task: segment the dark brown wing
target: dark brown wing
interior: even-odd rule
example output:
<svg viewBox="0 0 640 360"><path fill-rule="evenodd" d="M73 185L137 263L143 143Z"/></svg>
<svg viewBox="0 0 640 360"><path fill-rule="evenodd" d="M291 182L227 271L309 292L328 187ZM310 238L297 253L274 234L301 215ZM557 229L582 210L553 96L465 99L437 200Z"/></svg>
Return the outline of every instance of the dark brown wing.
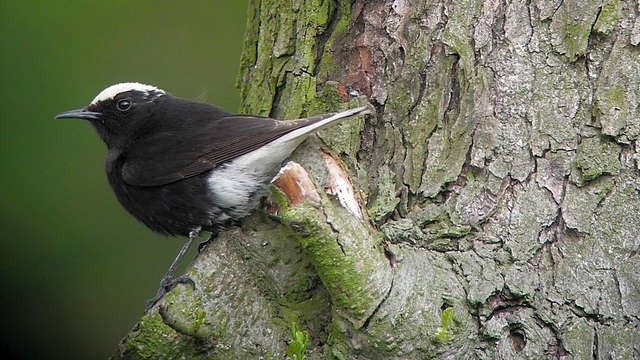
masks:
<svg viewBox="0 0 640 360"><path fill-rule="evenodd" d="M326 118L329 114L306 119L291 121L282 121L266 118L240 115L223 117L209 121L199 121L197 126L175 126L170 130L158 131L139 139L127 148L122 172L123 180L130 185L139 186L156 186L166 184L197 175L210 170L228 161L252 151L294 130Z"/></svg>

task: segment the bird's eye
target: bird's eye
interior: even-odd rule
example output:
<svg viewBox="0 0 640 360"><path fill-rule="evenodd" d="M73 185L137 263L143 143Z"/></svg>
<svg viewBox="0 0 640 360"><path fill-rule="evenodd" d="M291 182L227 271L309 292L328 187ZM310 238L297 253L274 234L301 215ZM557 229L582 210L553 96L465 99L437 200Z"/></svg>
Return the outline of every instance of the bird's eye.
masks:
<svg viewBox="0 0 640 360"><path fill-rule="evenodd" d="M132 104L131 100L127 99L122 99L118 101L117 100L116 106L118 110L123 112L128 110L131 108Z"/></svg>

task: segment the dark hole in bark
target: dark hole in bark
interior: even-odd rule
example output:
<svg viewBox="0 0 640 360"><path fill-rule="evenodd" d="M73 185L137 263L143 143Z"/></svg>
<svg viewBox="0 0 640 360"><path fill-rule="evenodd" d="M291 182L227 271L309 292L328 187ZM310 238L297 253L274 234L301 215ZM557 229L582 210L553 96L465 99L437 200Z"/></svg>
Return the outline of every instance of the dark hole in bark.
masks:
<svg viewBox="0 0 640 360"><path fill-rule="evenodd" d="M513 347L516 352L521 352L524 348L526 345L526 340L524 335L520 329L511 329L510 332L510 337L512 344Z"/></svg>
<svg viewBox="0 0 640 360"><path fill-rule="evenodd" d="M394 267L398 261L396 255L389 249L385 246L384 247L384 254L387 259L389 262L391 267Z"/></svg>

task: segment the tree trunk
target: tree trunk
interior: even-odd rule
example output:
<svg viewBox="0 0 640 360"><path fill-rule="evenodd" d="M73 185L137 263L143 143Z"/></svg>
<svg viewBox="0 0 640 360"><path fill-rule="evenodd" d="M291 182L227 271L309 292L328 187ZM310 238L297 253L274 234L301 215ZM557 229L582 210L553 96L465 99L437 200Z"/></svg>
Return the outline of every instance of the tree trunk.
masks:
<svg viewBox="0 0 640 360"><path fill-rule="evenodd" d="M244 112L292 119L370 102L376 109L375 115L327 129L301 146L272 190L263 208L237 228L227 230L200 256L188 273L197 286L179 285L152 310L119 346L117 358L295 358L303 354L307 359L544 358L640 358L640 2L607 0L421 1L251 0L240 78Z"/></svg>

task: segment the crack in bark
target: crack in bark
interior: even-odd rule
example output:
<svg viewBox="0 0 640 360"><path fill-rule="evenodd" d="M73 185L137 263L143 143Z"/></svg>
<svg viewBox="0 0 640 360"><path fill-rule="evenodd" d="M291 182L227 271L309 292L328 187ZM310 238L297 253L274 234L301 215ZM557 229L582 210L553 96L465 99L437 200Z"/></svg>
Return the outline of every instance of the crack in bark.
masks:
<svg viewBox="0 0 640 360"><path fill-rule="evenodd" d="M599 360L599 346L598 342L599 342L598 336L598 332L596 328L594 326L593 330L594 336L593 334L592 354L592 359L595 360Z"/></svg>
<svg viewBox="0 0 640 360"><path fill-rule="evenodd" d="M534 27L532 21L531 4L531 0L526 0L525 3L525 7L527 11L527 18L528 26L531 31L527 39L526 43L526 47L529 52L529 47L531 43L531 41L533 37L534 31Z"/></svg>
<svg viewBox="0 0 640 360"><path fill-rule="evenodd" d="M452 63L450 76L451 80L450 87L451 85L447 107L443 115L443 120L447 119L449 113L454 112L458 116L460 116L460 91L461 93L460 84L458 78L458 65L461 57L457 54L452 54L457 59Z"/></svg>
<svg viewBox="0 0 640 360"><path fill-rule="evenodd" d="M524 296L517 295L511 292L505 280L503 279L505 284L499 292L487 298L487 305L492 308L490 314L486 317L485 322L490 321L493 317L501 314L505 312L514 312L520 309L528 308L536 310Z"/></svg>
<svg viewBox="0 0 640 360"><path fill-rule="evenodd" d="M614 194L616 190L615 186L611 186L605 194L606 195L602 196L594 208L594 215L598 215L598 210L602 210L601 209L604 202L609 200L612 195ZM596 179L592 180L593 181L597 181L599 180L603 181L605 180L614 177L611 175L602 175L602 176ZM615 180L614 183L615 185Z"/></svg>
<svg viewBox="0 0 640 360"><path fill-rule="evenodd" d="M445 258L449 263L457 281L460 283L462 291L464 292L464 298L467 302L467 304L472 305L469 301L469 288L470 282L461 265L457 262L455 258L451 256L446 256ZM476 303L475 312L475 317L477 318L477 322L478 330L482 325L482 321L480 317L480 313L481 305ZM505 282L504 277L500 274L503 283ZM480 257L477 253L473 248L472 251L473 252ZM464 253L459 250L455 252Z"/></svg>
<svg viewBox="0 0 640 360"><path fill-rule="evenodd" d="M385 104L381 104L373 100L372 105L376 108L376 124L370 124L372 126L367 126L368 122L366 122L363 130L360 136L360 144L362 144L359 151L357 153L357 158L366 168L373 169L379 169L387 160L387 156L374 156L376 151L374 150L379 148L377 140L379 135L378 131L381 127L375 125L384 123L383 116L385 109ZM368 200L372 200L376 194L376 189L378 181L378 172L370 171L368 175L367 183L369 188L367 202L366 206L370 205Z"/></svg>
<svg viewBox="0 0 640 360"><path fill-rule="evenodd" d="M620 300L620 304L619 305L622 310L624 310L623 301L623 296L621 288L621 285L618 277L617 270L614 268L609 270L612 271L612 275L614 282L616 286L617 294Z"/></svg>
<svg viewBox="0 0 640 360"><path fill-rule="evenodd" d="M338 228L330 221L328 216L327 215L325 206L322 206L321 208L324 219L326 219L326 223L332 230L336 235L336 236L335 240L340 249L343 254L343 255L347 256L346 252L343 245L340 241L340 235L339 237L340 232Z"/></svg>
<svg viewBox="0 0 640 360"><path fill-rule="evenodd" d="M562 340L560 336L560 331L555 323L549 322L539 315L535 308L533 308L534 310L532 317L539 326L549 329L553 335L556 344L549 344L549 352L553 354L556 358L560 359L569 355L570 354L565 347Z"/></svg>
<svg viewBox="0 0 640 360"><path fill-rule="evenodd" d="M426 91L426 87L427 79L426 69L423 69L423 70L419 72L420 81L420 85L417 98L415 102L411 105L408 111L409 116L413 113L417 106L421 104L424 97Z"/></svg>
<svg viewBox="0 0 640 360"><path fill-rule="evenodd" d="M391 280L389 288L386 294L381 300L374 310L367 318L363 324L362 328L360 329L365 330L367 330L368 326L369 326L370 322L373 318L379 311L382 306L386 301L389 297L393 289L394 285L395 276L393 273Z"/></svg>
<svg viewBox="0 0 640 360"><path fill-rule="evenodd" d="M333 8L333 3L329 1L328 7L329 5L329 17L327 21L327 25L323 32L315 38L319 39L314 43L314 47L316 48L315 55L313 73L314 76L318 74L318 70L324 53L326 44L333 34L335 29L338 22L342 17L342 13L340 7Z"/></svg>
<svg viewBox="0 0 640 360"><path fill-rule="evenodd" d="M552 13L550 18L553 18L562 6L564 2L564 0L561 0L555 8Z"/></svg>
<svg viewBox="0 0 640 360"><path fill-rule="evenodd" d="M537 236L539 243L544 233L550 233L550 235L547 242L555 242L558 238L557 234L564 227L563 225L564 223L560 206L556 206L556 213L552 221L548 225L542 224ZM542 246L536 250L532 258L538 256L542 250ZM553 197L550 191L547 191L551 197L553 200Z"/></svg>
<svg viewBox="0 0 640 360"><path fill-rule="evenodd" d="M598 312L596 308L594 313L589 313L581 306L576 304L575 300L572 299L565 301L564 305L567 306L570 311L576 316L583 319L590 320L602 325L610 325L613 319L606 316Z"/></svg>
<svg viewBox="0 0 640 360"><path fill-rule="evenodd" d="M592 92L591 101L591 106L594 106L595 97L595 93L597 89L597 77L592 80L591 72L590 67L590 52L589 50L593 48L593 44L598 36L598 35L595 31L595 26L601 14L603 9L602 3L598 8L598 10L593 23L590 25L589 35L587 39L587 43L586 50L584 56L584 64L585 72L586 76L590 83ZM599 70L598 73L599 76Z"/></svg>

